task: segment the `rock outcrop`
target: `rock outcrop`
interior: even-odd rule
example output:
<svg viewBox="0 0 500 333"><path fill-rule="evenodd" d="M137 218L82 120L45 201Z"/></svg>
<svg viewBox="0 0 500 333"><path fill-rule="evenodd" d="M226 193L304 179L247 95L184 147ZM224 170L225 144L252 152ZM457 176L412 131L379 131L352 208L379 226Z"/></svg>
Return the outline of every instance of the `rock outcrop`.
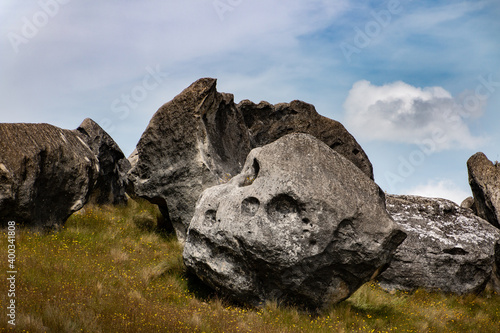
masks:
<svg viewBox="0 0 500 333"><path fill-rule="evenodd" d="M99 174L90 201L96 204L111 204L113 205L126 204L127 200L125 192L128 182L127 174L131 167L130 163L116 143L107 132L91 119L87 117L78 128L77 131L96 156L99 162Z"/></svg>
<svg viewBox="0 0 500 333"><path fill-rule="evenodd" d="M245 100L238 104L238 109L242 112L246 124L249 128L253 147L259 147L270 143L287 134L294 133L304 133L309 134L324 142L331 148L349 160L362 170L366 175L372 179L374 178L372 165L364 151L354 138L345 128L342 124L336 121L322 116L318 114L313 105L300 101L296 100L289 103L282 103L274 105L266 102L261 102L258 104Z"/></svg>
<svg viewBox="0 0 500 333"><path fill-rule="evenodd" d="M393 252L406 237L386 212L384 194L370 178L352 163L320 141L307 134L289 134L268 145L252 150L248 156L242 172L227 183L207 189L200 197L188 233L183 255L186 266L207 284L237 301L257 306L274 299L281 303L294 304L314 311L348 298L354 291L381 271L390 260Z"/></svg>
<svg viewBox="0 0 500 333"><path fill-rule="evenodd" d="M246 157L252 148L268 144L286 134L294 132L303 132L313 135L350 160L373 179L372 166L363 150L340 123L318 115L312 105L298 101L274 106L264 102L257 105L246 100L235 106L233 95L216 92L216 79L204 78L195 82L172 100L161 107L153 117L141 138L134 153L129 157L132 167L129 173L129 194L145 198L158 205L168 224L175 229L179 240L183 241L188 226L193 216L196 201L201 193L209 187L226 182L232 177L240 172Z"/></svg>
<svg viewBox="0 0 500 333"><path fill-rule="evenodd" d="M181 241L185 238L187 228L193 216L197 199L204 189L228 180L240 172L246 157L251 149L249 135L241 114L236 108L232 94L217 93L215 79L206 78L198 80L171 101L162 106L154 115L136 147L132 160L132 168L129 174L129 179L132 183L131 193L158 205L162 213L171 223Z"/></svg>
<svg viewBox="0 0 500 333"><path fill-rule="evenodd" d="M500 229L500 166L498 163L494 164L482 153L479 152L474 155L467 161L467 165L469 177L469 182L474 196L475 206L478 215L489 222L496 227Z"/></svg>
<svg viewBox="0 0 500 333"><path fill-rule="evenodd" d="M492 275L495 257L495 244L500 238L500 232L486 221L474 215L471 210L461 208L449 200L409 196L387 195L387 209L393 218L408 235L406 239L397 249L389 268L378 277L382 287L388 290L399 290L412 291L418 288L423 288L428 290L462 294L480 292L486 285Z"/></svg>
<svg viewBox="0 0 500 333"><path fill-rule="evenodd" d="M87 200L90 192L94 186L99 170L98 161L90 149L76 132L45 124L5 124L0 124L0 218L2 225L11 220L21 225L42 228L56 228L64 223L71 214L81 208Z"/></svg>

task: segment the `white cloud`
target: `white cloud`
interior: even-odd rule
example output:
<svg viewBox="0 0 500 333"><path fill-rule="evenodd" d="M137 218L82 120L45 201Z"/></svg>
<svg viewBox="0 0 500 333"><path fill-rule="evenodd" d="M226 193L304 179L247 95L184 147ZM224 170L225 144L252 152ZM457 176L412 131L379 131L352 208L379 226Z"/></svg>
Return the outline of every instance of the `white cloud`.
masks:
<svg viewBox="0 0 500 333"><path fill-rule="evenodd" d="M346 123L355 135L363 138L406 143L420 144L425 143L433 147L436 151L453 148L467 148L474 149L484 142L484 138L472 136L468 127L467 119L481 115L485 103L475 95L466 94L470 99L465 99L463 93L459 98L455 98L447 91L441 87L434 87L418 88L400 81L380 86L373 85L365 79L354 84L344 104L346 115Z"/></svg>
<svg viewBox="0 0 500 333"><path fill-rule="evenodd" d="M419 185L411 189L403 191L404 194L411 195L417 195L425 197L436 198L442 198L450 200L460 205L462 201L471 195L469 192L465 191L457 185L451 180L447 179L442 179L440 180L430 180L427 184Z"/></svg>

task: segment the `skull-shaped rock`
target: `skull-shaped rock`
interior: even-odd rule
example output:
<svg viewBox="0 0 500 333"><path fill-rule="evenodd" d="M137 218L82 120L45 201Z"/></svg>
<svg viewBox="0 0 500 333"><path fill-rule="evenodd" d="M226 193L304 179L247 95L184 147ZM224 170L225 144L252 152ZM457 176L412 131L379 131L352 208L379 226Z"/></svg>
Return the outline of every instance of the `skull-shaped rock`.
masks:
<svg viewBox="0 0 500 333"><path fill-rule="evenodd" d="M257 306L270 299L314 310L345 299L387 265L396 247L407 237L396 225L386 211L384 194L376 184L353 164L320 141L307 134L291 134L263 147L252 150L248 156L242 172L227 183L204 190L198 201L195 214L190 225L184 251L184 261L187 267L206 283L235 300Z"/></svg>

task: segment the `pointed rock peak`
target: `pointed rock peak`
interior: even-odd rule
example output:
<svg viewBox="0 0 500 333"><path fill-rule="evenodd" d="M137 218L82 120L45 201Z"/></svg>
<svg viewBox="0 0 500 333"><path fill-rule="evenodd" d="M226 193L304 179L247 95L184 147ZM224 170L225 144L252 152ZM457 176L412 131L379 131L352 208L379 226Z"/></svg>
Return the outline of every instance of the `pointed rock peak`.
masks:
<svg viewBox="0 0 500 333"><path fill-rule="evenodd" d="M468 159L467 164L469 179L469 183L474 197L475 207L479 216L485 219L498 228L500 228L500 167L498 163L494 163L488 159L484 153L478 152Z"/></svg>
<svg viewBox="0 0 500 333"><path fill-rule="evenodd" d="M201 78L193 83L187 88L182 91L175 99L180 98L184 96L197 96L195 95L202 96L207 95L207 94L216 92L216 87L217 79L211 78Z"/></svg>
<svg viewBox="0 0 500 333"><path fill-rule="evenodd" d="M487 157L483 152L477 152L477 153L470 157L468 161L467 162L468 165L476 164L479 163L492 166L493 164Z"/></svg>

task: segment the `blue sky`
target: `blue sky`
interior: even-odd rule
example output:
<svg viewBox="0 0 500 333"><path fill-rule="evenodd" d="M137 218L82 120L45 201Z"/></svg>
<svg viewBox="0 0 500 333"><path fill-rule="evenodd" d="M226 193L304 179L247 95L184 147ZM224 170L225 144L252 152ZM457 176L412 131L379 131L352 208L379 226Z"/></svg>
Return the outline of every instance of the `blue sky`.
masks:
<svg viewBox="0 0 500 333"><path fill-rule="evenodd" d="M236 102L245 99L277 103L300 99L315 105L318 113L342 122L364 148L373 164L376 182L387 192L442 197L459 202L470 194L467 178L466 161L475 152L482 151L493 161L500 160L500 135L497 129L500 122L500 4L499 0L469 1L441 1L393 0L389 1L299 0L188 0L150 1L111 0L105 1L59 0L18 1L7 0L0 3L0 74L1 122L46 122L65 128L76 128L84 118L91 117L110 133L127 155L131 153L154 112L199 77L214 77L218 79L218 91L234 93Z"/></svg>

